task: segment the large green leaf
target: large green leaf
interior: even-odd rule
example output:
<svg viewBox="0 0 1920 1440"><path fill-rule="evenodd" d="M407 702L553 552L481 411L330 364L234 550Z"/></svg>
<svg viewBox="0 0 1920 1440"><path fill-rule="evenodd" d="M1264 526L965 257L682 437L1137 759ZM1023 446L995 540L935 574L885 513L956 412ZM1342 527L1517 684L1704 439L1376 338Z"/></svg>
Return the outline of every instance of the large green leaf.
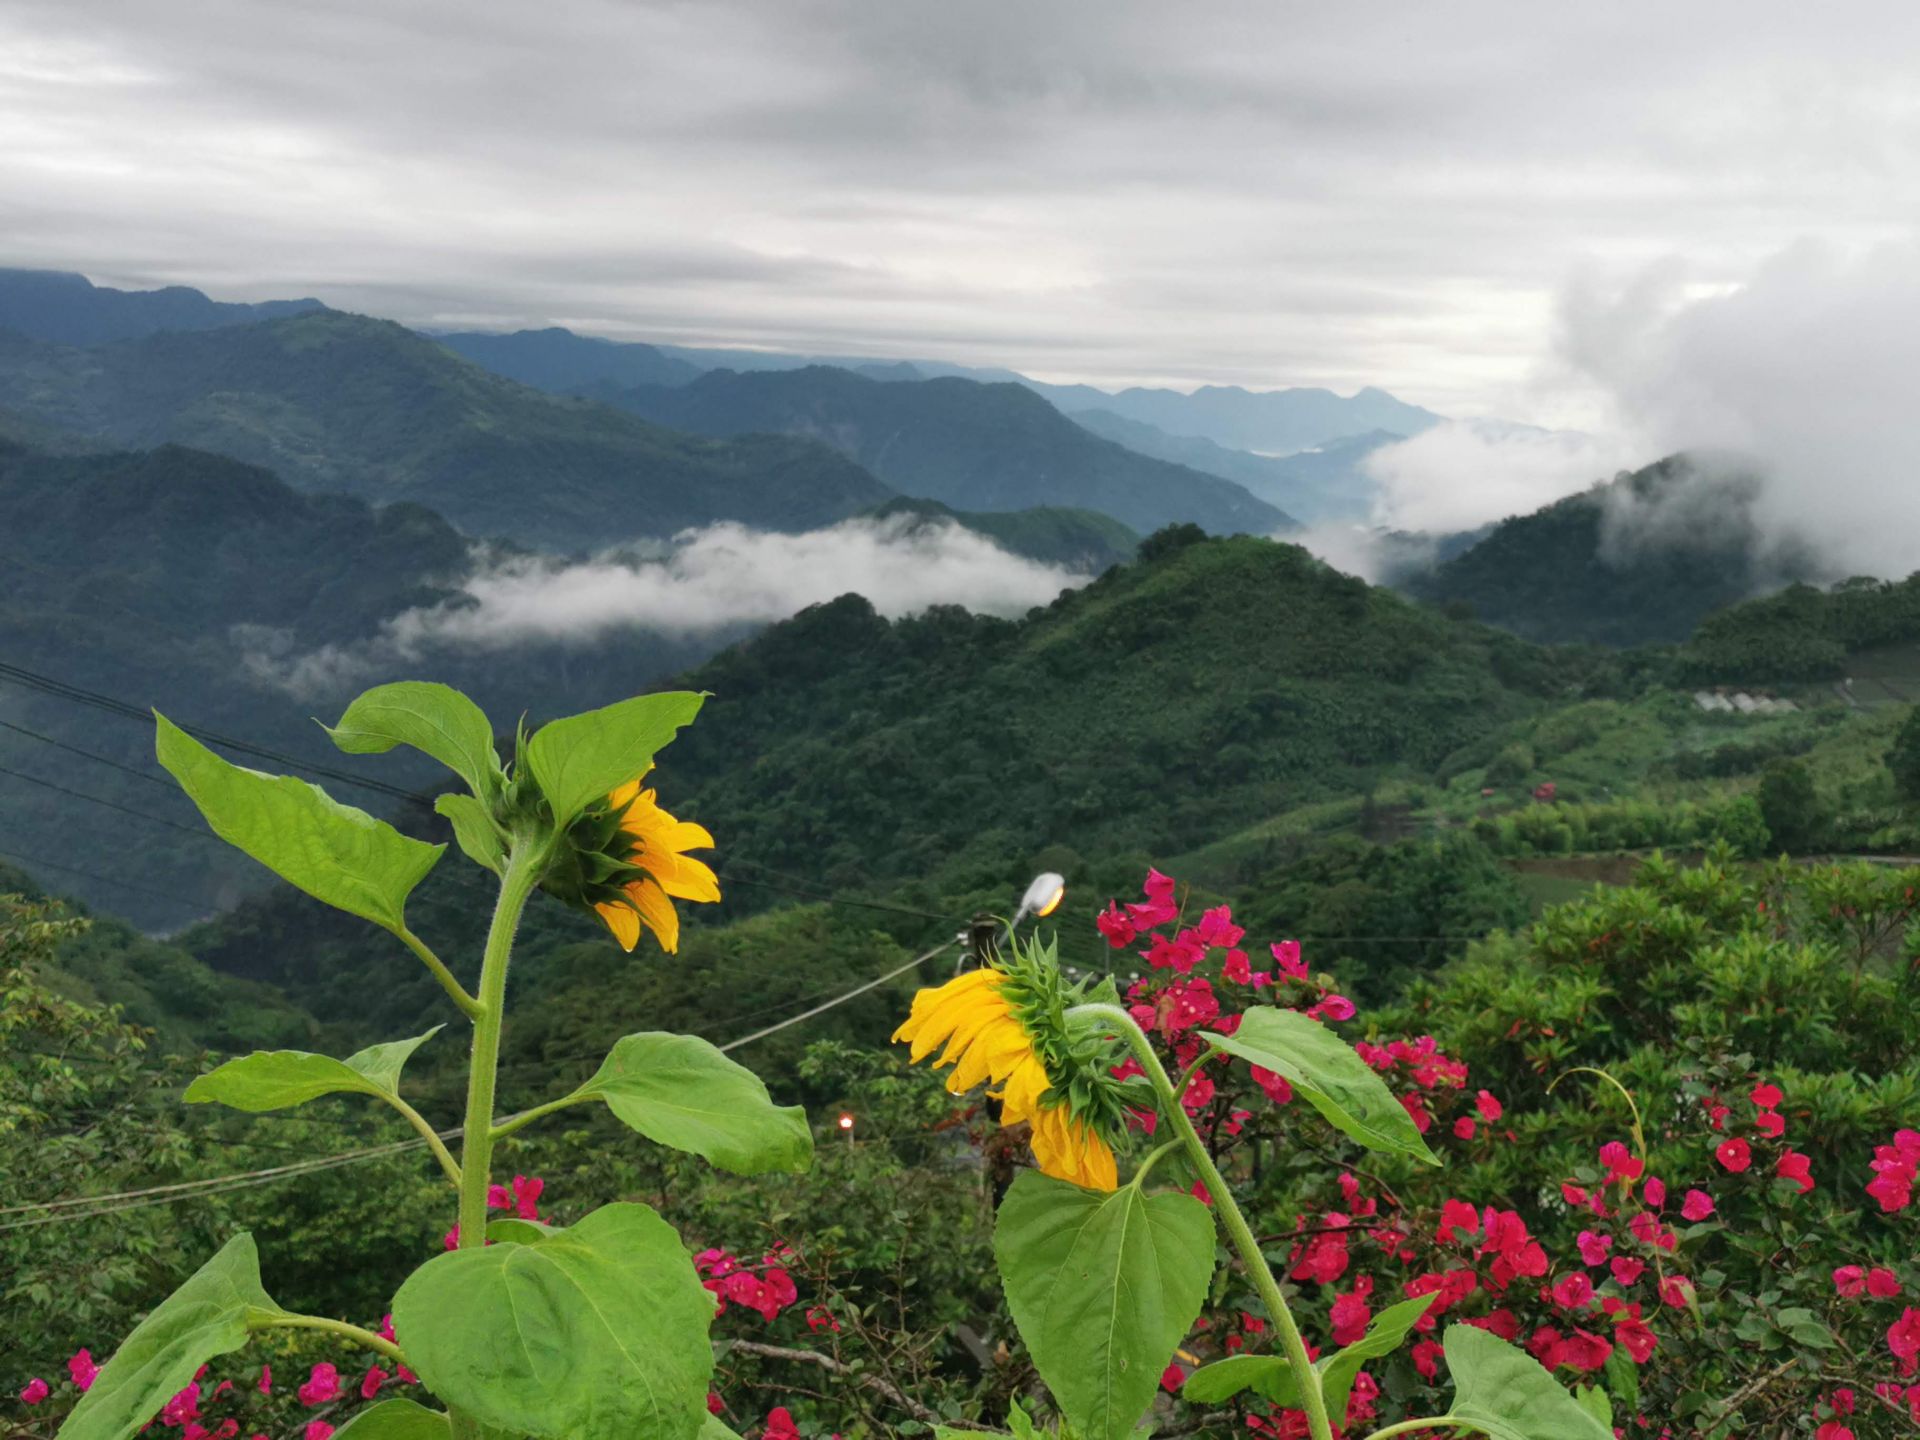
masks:
<svg viewBox="0 0 1920 1440"><path fill-rule="evenodd" d="M1297 1011L1265 1006L1247 1010L1234 1036L1208 1035L1209 1044L1284 1077L1295 1090L1341 1131L1370 1148L1410 1156L1430 1164L1439 1163L1418 1132L1410 1116L1380 1078L1346 1042L1318 1022Z"/></svg>
<svg viewBox="0 0 1920 1440"><path fill-rule="evenodd" d="M477 864L498 874L503 874L506 857L505 846L489 815L485 804L473 796L449 793L437 796L434 807L436 812L451 822L461 851Z"/></svg>
<svg viewBox="0 0 1920 1440"><path fill-rule="evenodd" d="M1117 1440L1130 1434L1153 1400L1160 1377L1200 1309L1214 1266L1213 1220L1207 1208L1189 1195L1164 1193L1148 1196L1132 1185L1106 1195L1029 1171L1018 1176L1000 1207L994 1241L998 1266L1015 1323L1061 1409L1087 1440Z"/></svg>
<svg viewBox="0 0 1920 1440"><path fill-rule="evenodd" d="M338 748L349 753L384 753L404 743L439 761L462 778L477 796L488 797L496 793L504 776L494 747L492 725L476 703L461 692L441 683L407 681L382 685L369 690L350 703L336 727L324 727Z"/></svg>
<svg viewBox="0 0 1920 1440"><path fill-rule="evenodd" d="M1250 1388L1270 1402L1285 1407L1298 1406L1298 1387L1286 1358L1276 1355L1235 1355L1200 1367L1185 1381L1181 1397L1194 1404L1218 1404Z"/></svg>
<svg viewBox="0 0 1920 1440"><path fill-rule="evenodd" d="M451 1440L451 1424L446 1414L420 1405L408 1399L395 1398L380 1402L358 1413L335 1433L339 1440Z"/></svg>
<svg viewBox="0 0 1920 1440"><path fill-rule="evenodd" d="M338 803L319 788L293 777L268 775L230 764L156 713L158 758L193 800L217 834L294 885L326 903L396 931L404 927L405 898L439 859L444 847L412 839L361 811Z"/></svg>
<svg viewBox="0 0 1920 1440"><path fill-rule="evenodd" d="M288 1050L255 1053L226 1062L190 1083L183 1097L189 1103L218 1103L247 1112L263 1112L300 1105L330 1093L361 1093L384 1097L397 1096L400 1072L413 1051L443 1027L438 1026L412 1039L373 1045L343 1060L307 1052Z"/></svg>
<svg viewBox="0 0 1920 1440"><path fill-rule="evenodd" d="M1447 1327L1443 1340L1444 1353L1457 1390L1449 1415L1497 1440L1611 1440L1611 1431L1586 1410L1529 1354L1476 1327L1457 1324Z"/></svg>
<svg viewBox="0 0 1920 1440"><path fill-rule="evenodd" d="M393 1301L394 1326L414 1368L437 1398L473 1414L482 1424L519 1435L564 1440L693 1440L701 1428L713 1358L707 1336L715 1308L675 1231L646 1205L616 1202L549 1236L442 1253L405 1280Z"/></svg>
<svg viewBox="0 0 1920 1440"><path fill-rule="evenodd" d="M1337 1425L1343 1420L1354 1380L1369 1360L1385 1357L1395 1352L1416 1323L1431 1307L1438 1296L1430 1294L1400 1302L1381 1312L1373 1318L1362 1338L1319 1362L1323 1391L1328 1411Z"/></svg>
<svg viewBox="0 0 1920 1440"><path fill-rule="evenodd" d="M717 1417L708 1413L702 1421L697 1440L741 1440L740 1436ZM968 1440L974 1440L971 1435Z"/></svg>
<svg viewBox="0 0 1920 1440"><path fill-rule="evenodd" d="M553 721L539 729L526 744L525 761L562 827L622 784L639 778L681 727L693 721L705 697L695 692L664 692L635 698L580 715Z"/></svg>
<svg viewBox="0 0 1920 1440"><path fill-rule="evenodd" d="M574 1092L574 1097L603 1099L623 1122L655 1142L700 1155L722 1168L741 1174L807 1170L812 1160L812 1136L801 1107L776 1107L760 1077L731 1060L704 1039L661 1032L643 1032L620 1038L596 1074Z"/></svg>
<svg viewBox="0 0 1920 1440"><path fill-rule="evenodd" d="M211 1358L240 1349L249 1341L249 1315L259 1318L283 1313L261 1287L256 1249L250 1234L238 1234L157 1307L129 1334L66 1419L59 1432L60 1440L125 1440L146 1426L169 1398L188 1384L198 1369Z"/></svg>

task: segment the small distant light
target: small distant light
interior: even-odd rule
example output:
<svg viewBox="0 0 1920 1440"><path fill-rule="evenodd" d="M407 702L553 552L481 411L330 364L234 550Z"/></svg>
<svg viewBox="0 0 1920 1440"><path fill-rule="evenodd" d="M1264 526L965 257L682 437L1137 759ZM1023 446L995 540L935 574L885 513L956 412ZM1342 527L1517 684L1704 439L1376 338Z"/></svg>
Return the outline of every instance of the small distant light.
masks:
<svg viewBox="0 0 1920 1440"><path fill-rule="evenodd" d="M855 1124L855 1117L850 1112L841 1112L838 1117L837 1122L839 1128L844 1131L851 1131Z"/></svg>

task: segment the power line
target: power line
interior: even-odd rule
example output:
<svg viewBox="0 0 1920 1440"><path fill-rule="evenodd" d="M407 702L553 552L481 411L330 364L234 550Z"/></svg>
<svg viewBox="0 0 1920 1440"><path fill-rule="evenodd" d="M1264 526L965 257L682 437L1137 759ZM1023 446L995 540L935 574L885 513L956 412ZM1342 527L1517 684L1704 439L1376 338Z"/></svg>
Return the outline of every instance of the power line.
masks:
<svg viewBox="0 0 1920 1440"><path fill-rule="evenodd" d="M173 790L173 782L149 771L144 771L111 758L64 742L56 738L8 721L0 720L0 727L26 737L113 768L134 777Z"/></svg>
<svg viewBox="0 0 1920 1440"><path fill-rule="evenodd" d="M430 802L431 798L395 785L316 763L196 725L180 725L182 729L202 741L287 766L318 776L408 801ZM148 726L154 722L151 710L0 660L0 679L73 703L84 705Z"/></svg>
<svg viewBox="0 0 1920 1440"><path fill-rule="evenodd" d="M122 890L166 901L177 906L183 911L197 911L195 906L178 895L147 888L120 879L103 876L93 871L0 848L0 854L25 865L58 870L88 878L112 889ZM219 909L212 901L200 901L211 908Z"/></svg>
<svg viewBox="0 0 1920 1440"><path fill-rule="evenodd" d="M91 1197L79 1197L0 1208L0 1217L34 1211L60 1211L0 1224L0 1232L59 1223L76 1222L101 1216L272 1183L296 1176L409 1152L427 1144L423 1137L266 1169ZM849 990L820 1005L715 1048L728 1053L825 1012L899 976L959 943L963 937L957 936L890 971ZM459 1137L464 1126L438 1132L442 1141Z"/></svg>
<svg viewBox="0 0 1920 1440"><path fill-rule="evenodd" d="M0 773L67 796L101 806L203 839L218 841L218 837L207 831L181 824L167 818L153 815L108 799L72 789L5 766L0 766Z"/></svg>

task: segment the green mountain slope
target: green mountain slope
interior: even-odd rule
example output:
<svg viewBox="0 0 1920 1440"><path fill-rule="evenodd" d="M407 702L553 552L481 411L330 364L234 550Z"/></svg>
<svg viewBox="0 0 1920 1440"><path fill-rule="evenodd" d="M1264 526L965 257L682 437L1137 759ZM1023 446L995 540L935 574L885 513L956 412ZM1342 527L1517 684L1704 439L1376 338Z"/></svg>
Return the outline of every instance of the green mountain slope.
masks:
<svg viewBox="0 0 1920 1440"><path fill-rule="evenodd" d="M669 356L653 345L583 337L561 327L507 333L457 332L436 334L431 338L483 368L516 382L558 394L592 394L644 385L673 385L685 383L701 373L700 367Z"/></svg>
<svg viewBox="0 0 1920 1440"><path fill-rule="evenodd" d="M1141 537L1118 521L1094 511L1045 507L1005 512L961 512L931 500L902 498L889 502L872 512L877 519L911 514L930 520L950 520L989 538L1011 553L1093 575L1134 557Z"/></svg>
<svg viewBox="0 0 1920 1440"><path fill-rule="evenodd" d="M0 662L320 763L402 786L431 773L400 758L377 766L339 754L307 717L333 718L350 694L379 680L424 674L468 687L507 714L529 702L583 708L629 694L706 657L741 631L679 637L624 630L581 647L554 643L457 650L383 641L389 621L416 609L454 600L474 561L469 542L436 514L411 504L375 509L354 498L298 493L258 468L176 446L145 453L55 457L0 450ZM0 770L0 851L46 863L45 878L140 923L168 928L227 904L262 882L261 871L202 838L199 819L152 762L152 724L47 694L0 675ZM379 811L390 799L336 786L338 798Z"/></svg>
<svg viewBox="0 0 1920 1440"><path fill-rule="evenodd" d="M1408 575L1399 582L1407 592L1434 602L1466 605L1478 619L1542 643L1586 642L1622 646L1683 641L1711 611L1819 571L1811 557L1762 552L1760 534L1751 514L1752 482L1737 475L1704 471L1686 456L1675 456L1532 513L1503 521L1479 542L1425 574Z"/></svg>
<svg viewBox="0 0 1920 1440"><path fill-rule="evenodd" d="M323 311L267 323L185 334L167 333L82 351L0 334L0 405L39 421L129 447L179 442L271 468L300 488L347 492L379 503L406 500L432 507L469 533L559 548L584 548L729 519L775 529L807 529L882 503L893 492L828 447L790 438L758 437L732 442L675 434L603 405L550 396L488 373L397 324Z"/></svg>
<svg viewBox="0 0 1920 1440"><path fill-rule="evenodd" d="M1360 468L1367 454L1405 437L1381 429L1331 441L1315 449L1282 456L1269 456L1223 446L1201 436L1172 435L1146 422L1129 419L1112 411L1096 408L1071 412L1074 421L1092 432L1141 453L1234 481L1308 525L1330 522L1349 522L1366 517L1377 484Z"/></svg>
<svg viewBox="0 0 1920 1440"><path fill-rule="evenodd" d="M1041 847L1061 843L1085 854L1167 854L1319 796L1350 792L1396 766L1419 774L1473 736L1566 690L1571 666L1496 631L1450 620L1327 568L1296 547L1250 538L1210 541L1169 532L1144 543L1141 558L1019 623L940 612L890 625L855 597L814 609L726 653L687 678L714 695L700 726L677 742L666 785L697 797L697 811L735 855L840 885L875 876L1014 874Z"/></svg>
<svg viewBox="0 0 1920 1440"><path fill-rule="evenodd" d="M1255 392L1239 386L1203 386L1190 393L1160 388L1133 387L1111 395L1083 386L1041 386L1034 387L1068 414L1095 408L1155 427L1171 436L1202 437L1222 446L1271 455L1289 455L1376 430L1408 437L1440 422L1443 417L1369 386L1346 398L1324 388L1301 387Z"/></svg>
<svg viewBox="0 0 1920 1440"><path fill-rule="evenodd" d="M180 286L137 292L96 286L83 276L66 272L0 268L0 328L41 340L68 345L89 345L143 337L163 330L192 331L240 325L327 308L313 298L247 304L214 301L198 290Z"/></svg>
<svg viewBox="0 0 1920 1440"><path fill-rule="evenodd" d="M1229 481L1143 456L1091 435L1019 384L986 384L950 378L921 381L881 381L833 367L819 366L796 370L751 372L714 371L678 388L642 388L627 393L620 402L660 424L720 436L768 433L813 438L834 447L904 494L933 499L963 511L1003 511L1045 506L1098 510L1143 533L1176 522L1193 522L1214 533L1269 533L1292 525L1289 517Z"/></svg>

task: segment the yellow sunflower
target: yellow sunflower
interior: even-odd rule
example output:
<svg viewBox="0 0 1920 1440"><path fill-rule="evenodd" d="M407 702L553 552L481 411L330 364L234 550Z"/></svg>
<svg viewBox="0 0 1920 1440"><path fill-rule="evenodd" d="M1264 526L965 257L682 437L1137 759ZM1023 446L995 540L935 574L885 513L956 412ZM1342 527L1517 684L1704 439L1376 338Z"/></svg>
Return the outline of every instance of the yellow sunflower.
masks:
<svg viewBox="0 0 1920 1440"><path fill-rule="evenodd" d="M621 838L632 837L625 863L645 873L633 876L620 886L620 899L597 902L593 906L625 950L632 951L644 927L653 931L665 952L676 952L680 925L672 899L714 903L721 898L716 876L708 865L683 853L692 849L711 849L715 844L709 832L700 825L678 820L659 807L654 789L642 790L637 779L617 788L609 795L609 808L618 813Z"/></svg>
<svg viewBox="0 0 1920 1440"><path fill-rule="evenodd" d="M1044 1174L1088 1188L1110 1191L1117 1187L1117 1169L1113 1151L1092 1124L1072 1112L1061 1095L1051 1105L1042 1100L1054 1086L1033 1037L1022 1023L1020 1012L1003 991L1012 977L996 968L981 968L916 994L908 1019L892 1038L910 1043L910 1061L917 1063L941 1046L934 1068L955 1067L945 1084L952 1093L960 1094L982 1083L1001 1087L988 1092L1002 1102L1002 1124L1029 1123L1035 1160Z"/></svg>

